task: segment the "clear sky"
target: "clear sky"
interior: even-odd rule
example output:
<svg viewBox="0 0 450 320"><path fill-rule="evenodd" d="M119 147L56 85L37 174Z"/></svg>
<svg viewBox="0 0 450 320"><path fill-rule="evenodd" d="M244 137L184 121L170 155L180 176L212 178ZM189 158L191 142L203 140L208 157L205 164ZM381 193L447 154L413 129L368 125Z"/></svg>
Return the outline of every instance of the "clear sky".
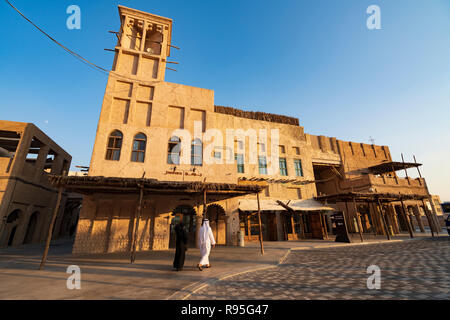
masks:
<svg viewBox="0 0 450 320"><path fill-rule="evenodd" d="M371 136L377 144L390 146L394 160L401 160L401 152L409 162L414 154L423 165L422 170L432 193L440 195L442 201L450 201L450 128L450 0L341 0L217 1L154 0L92 1L76 0L40 1L10 0L26 15L65 45L101 66L111 69L113 54L102 49L115 47L116 39L107 31L119 29L118 4L174 19L173 44L180 47L181 51L173 50L171 60L178 61L177 72L167 71L165 80L215 90L216 104L293 116L299 118L307 133L331 136L346 140L369 143ZM89 165L107 77L82 64L44 37L1 0L0 5L0 119L35 123L73 156L73 165ZM73 3L81 8L82 30L68 30L66 8ZM381 8L381 30L367 30L367 7L374 4ZM417 177L416 171L411 169L410 176Z"/></svg>

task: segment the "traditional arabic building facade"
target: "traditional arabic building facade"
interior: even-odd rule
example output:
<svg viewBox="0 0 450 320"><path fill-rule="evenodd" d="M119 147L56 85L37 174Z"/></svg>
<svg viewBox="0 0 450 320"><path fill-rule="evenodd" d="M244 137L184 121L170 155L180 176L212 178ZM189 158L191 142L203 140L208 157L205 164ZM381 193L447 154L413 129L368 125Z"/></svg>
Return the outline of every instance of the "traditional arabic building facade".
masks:
<svg viewBox="0 0 450 320"><path fill-rule="evenodd" d="M88 177L56 178L55 182L73 191L85 194L74 246L74 253L129 251L134 245L137 250L161 250L171 247L173 226L180 218L185 221L194 246L196 231L204 213L209 219L218 245L238 245L240 232L244 233L246 242L259 239L258 203L256 194L259 193L260 201L262 232L264 240L290 240L306 238L324 239L334 231L328 214L334 210L345 211L350 231L383 234L387 231L394 233L409 230L396 218L401 215L398 202L383 200L381 207L361 203L359 208L345 208L345 198L316 201L316 197L354 192L406 194L405 201L414 214L421 214L422 198L429 198L425 179L401 179L396 174L400 164L392 162L389 147L346 142L331 138L306 134L298 119L279 115L245 111L214 105L214 91L165 81L165 71L173 65L169 59L171 51L172 20L140 11L119 6L121 26L117 36L113 69L109 76L100 117ZM387 225L381 221L385 214L391 217ZM417 167L417 164L409 163L401 167Z"/></svg>

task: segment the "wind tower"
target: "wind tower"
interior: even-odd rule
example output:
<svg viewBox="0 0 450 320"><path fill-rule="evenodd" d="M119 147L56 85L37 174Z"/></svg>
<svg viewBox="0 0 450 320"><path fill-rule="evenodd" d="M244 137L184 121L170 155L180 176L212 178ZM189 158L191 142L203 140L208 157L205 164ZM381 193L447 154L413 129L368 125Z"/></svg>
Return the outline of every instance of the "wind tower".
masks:
<svg viewBox="0 0 450 320"><path fill-rule="evenodd" d="M117 45L115 48L115 57L113 67L113 71L119 75L129 77L137 80L150 81L164 81L167 59L170 55L172 28L172 20L168 18L162 17L122 6L119 6L119 10L121 25L120 31L116 33L118 37Z"/></svg>

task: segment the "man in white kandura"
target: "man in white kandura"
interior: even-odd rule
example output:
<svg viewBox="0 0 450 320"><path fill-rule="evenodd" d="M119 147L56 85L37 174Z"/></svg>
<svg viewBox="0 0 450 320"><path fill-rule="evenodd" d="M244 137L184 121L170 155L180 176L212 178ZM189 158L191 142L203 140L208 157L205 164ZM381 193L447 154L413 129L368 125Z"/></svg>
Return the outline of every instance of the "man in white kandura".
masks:
<svg viewBox="0 0 450 320"><path fill-rule="evenodd" d="M203 219L202 225L199 232L199 246L201 255L201 259L198 265L199 270L201 271L205 268L210 268L211 266L209 262L209 257L211 249L211 245L214 249L216 243L213 234L211 227L210 228L208 219Z"/></svg>

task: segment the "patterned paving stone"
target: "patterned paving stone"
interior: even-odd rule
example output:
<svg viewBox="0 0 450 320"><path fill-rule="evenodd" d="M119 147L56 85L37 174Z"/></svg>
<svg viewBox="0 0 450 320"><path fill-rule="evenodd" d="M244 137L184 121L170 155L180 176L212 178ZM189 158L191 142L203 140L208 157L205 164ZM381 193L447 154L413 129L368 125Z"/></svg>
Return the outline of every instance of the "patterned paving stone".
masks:
<svg viewBox="0 0 450 320"><path fill-rule="evenodd" d="M414 300L433 299L446 300L450 299L450 237L425 239L392 243L299 251L293 251L282 264L275 268L248 273L229 278L206 287L192 295L190 299L196 300L207 299L296 299L324 299L329 300L364 299ZM378 265L381 270L381 290L371 290L367 288L367 280L369 275L366 268L371 265Z"/></svg>

